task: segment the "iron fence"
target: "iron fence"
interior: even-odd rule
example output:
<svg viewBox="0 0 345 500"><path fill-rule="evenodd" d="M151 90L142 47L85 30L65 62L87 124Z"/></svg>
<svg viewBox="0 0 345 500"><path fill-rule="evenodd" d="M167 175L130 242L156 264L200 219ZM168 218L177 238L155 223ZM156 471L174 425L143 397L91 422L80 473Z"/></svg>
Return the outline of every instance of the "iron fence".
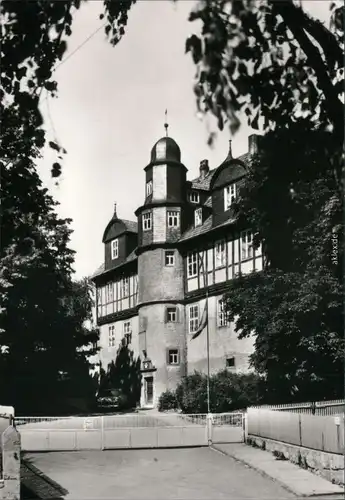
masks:
<svg viewBox="0 0 345 500"><path fill-rule="evenodd" d="M265 409L298 413L304 413L319 416L323 416L340 415L345 413L345 400L344 399L340 400L334 400L314 402L295 403L291 404L270 405L254 406L250 408L257 409Z"/></svg>

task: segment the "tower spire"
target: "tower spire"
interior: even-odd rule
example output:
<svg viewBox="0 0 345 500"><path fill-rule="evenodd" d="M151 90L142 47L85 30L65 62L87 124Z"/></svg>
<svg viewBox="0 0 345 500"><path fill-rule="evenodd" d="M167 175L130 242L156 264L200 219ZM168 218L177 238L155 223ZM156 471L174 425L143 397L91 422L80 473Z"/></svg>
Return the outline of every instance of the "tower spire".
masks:
<svg viewBox="0 0 345 500"><path fill-rule="evenodd" d="M169 127L167 115L167 108L165 111L165 121L164 125L166 132L166 137L168 137L168 127Z"/></svg>
<svg viewBox="0 0 345 500"><path fill-rule="evenodd" d="M113 218L116 219L117 219L117 202L114 202L114 211Z"/></svg>

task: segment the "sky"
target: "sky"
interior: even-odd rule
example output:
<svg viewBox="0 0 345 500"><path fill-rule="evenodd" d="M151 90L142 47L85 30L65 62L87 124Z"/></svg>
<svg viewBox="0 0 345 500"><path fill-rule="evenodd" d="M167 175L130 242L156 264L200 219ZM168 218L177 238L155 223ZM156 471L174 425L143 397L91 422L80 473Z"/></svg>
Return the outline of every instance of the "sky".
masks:
<svg viewBox="0 0 345 500"><path fill-rule="evenodd" d="M209 159L210 168L218 167L227 155L229 138L232 138L233 156L239 156L247 151L248 134L255 133L244 122L235 137L230 137L229 131L219 132L213 150L207 144L208 133L215 124L198 118L193 87L195 68L190 55L185 53L185 39L197 29L197 25L187 20L196 0L139 0L130 11L126 34L115 48L109 44L102 28L86 42L84 41L104 23L98 18L104 2L94 0L85 3L76 14L64 59L54 75L58 85L58 97L53 99L43 95L41 104L48 140L57 140L67 151L63 164L63 172L57 187L50 175L51 164L56 160L54 152L47 146L38 165L38 171L44 184L60 205L57 210L60 216L71 218L73 232L70 246L76 251L75 266L76 278L91 275L104 260L102 238L104 230L112 215L116 201L118 218L135 220L134 211L144 202L145 186L144 168L149 162L151 149L157 140L164 135L165 109L168 109L169 135L180 145L182 160L188 170L187 179L198 177L200 160ZM328 22L329 0L303 0L303 7L321 21Z"/></svg>

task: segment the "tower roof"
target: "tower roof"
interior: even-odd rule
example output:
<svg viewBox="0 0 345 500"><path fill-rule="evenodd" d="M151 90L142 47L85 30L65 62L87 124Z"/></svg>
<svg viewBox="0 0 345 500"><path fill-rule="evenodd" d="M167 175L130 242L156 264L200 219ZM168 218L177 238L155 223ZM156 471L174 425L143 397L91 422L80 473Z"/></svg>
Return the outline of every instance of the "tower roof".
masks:
<svg viewBox="0 0 345 500"><path fill-rule="evenodd" d="M180 163L181 159L181 152L179 147L177 143L170 137L164 137L159 139L153 147L151 151L151 163L161 162L168 161L176 162Z"/></svg>

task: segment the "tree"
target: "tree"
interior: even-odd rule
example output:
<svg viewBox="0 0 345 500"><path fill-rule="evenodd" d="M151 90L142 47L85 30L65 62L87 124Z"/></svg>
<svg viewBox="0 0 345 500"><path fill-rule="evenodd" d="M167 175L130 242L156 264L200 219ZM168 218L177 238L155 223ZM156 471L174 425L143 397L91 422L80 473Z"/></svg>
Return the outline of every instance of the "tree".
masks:
<svg viewBox="0 0 345 500"><path fill-rule="evenodd" d="M17 411L43 411L42 406L49 407L56 400L58 404L71 393L66 380L87 372L87 357L93 349L83 350L97 339L97 332L86 327L85 321L91 318L92 300L90 296L90 284L86 281L75 283L72 278L72 268L74 253L68 246L71 231L68 226L69 220L59 219L55 212L56 204L42 187L33 163L29 158L24 163L16 162L2 169L2 236L0 278L1 311L0 316L0 344L2 353L0 357L0 387L1 399L15 406ZM82 394L83 386L77 390ZM81 384L85 385L85 376Z"/></svg>
<svg viewBox="0 0 345 500"><path fill-rule="evenodd" d="M91 308L88 285L84 283L73 283L72 272L74 253L68 246L70 236L69 219L59 219L54 212L56 204L43 188L36 172L35 162L46 142L43 120L39 108L40 98L44 89L51 96L56 96L57 84L53 78L53 71L65 53L74 13L82 5L79 0L62 2L30 1L17 2L5 1L1 3L1 76L0 95L2 111L1 118L2 139L0 153L2 176L2 227L0 283L1 308L0 343L0 388L2 400L14 405L17 411L44 411L56 401L60 410L61 402L71 395L92 395L91 387L87 389L89 365L85 348L93 344L96 332L87 332L84 321L90 318ZM133 2L111 2L107 0L104 3L106 16L105 29L113 45L121 38L127 19L127 12ZM58 177L61 170L60 160L65 151L54 139L49 144L57 153L58 157L52 168L52 177Z"/></svg>
<svg viewBox="0 0 345 500"><path fill-rule="evenodd" d="M126 408L134 408L140 403L141 387L141 382L140 357L135 359L133 351L129 348L124 339L123 339L120 344L117 352L116 359L109 364L106 372L102 369L100 374L99 395L108 395L112 392L115 392L120 398L122 406Z"/></svg>
<svg viewBox="0 0 345 500"><path fill-rule="evenodd" d="M57 95L57 83L54 79L54 71L66 52L68 38L72 33L72 23L76 12L84 2L80 0L69 0L61 2L43 0L14 2L10 0L4 0L1 4L1 74L0 95L2 110L1 124L3 138L0 157L3 165L11 161L21 162L28 158L34 158L45 145L46 137L43 121L39 108L40 100L43 91L53 97ZM112 44L116 45L123 35L128 18L128 12L136 0L115 1L104 0L104 13L101 18L107 17L104 23L105 32ZM58 177L61 172L60 162L65 151L55 138L48 145L57 152L58 157L52 168L52 177Z"/></svg>
<svg viewBox="0 0 345 500"><path fill-rule="evenodd" d="M263 138L260 152L254 160L234 209L239 227L251 227L258 231L253 245L263 244L266 261L264 271L239 277L230 283L226 298L227 310L232 321L238 316L236 327L241 339L254 333L255 341L255 352L252 357L252 363L256 370L267 378L271 402L278 401L320 399L342 397L344 369L343 308L344 287L343 276L343 227L342 223L343 201L332 169L342 162L342 146L333 133L310 127L309 120L300 120L286 129L278 129Z"/></svg>
<svg viewBox="0 0 345 500"><path fill-rule="evenodd" d="M190 16L190 21L202 21L202 33L200 37L193 35L187 40L186 51L191 53L197 67L195 92L199 109L206 113L211 113L217 118L220 130L227 122L234 133L240 125L239 113L245 113L252 128L257 129L260 121L265 132L278 126L287 126L301 115L313 122L318 121L330 126L338 136L343 136L344 118L341 97L344 86L344 47L343 6L334 2L330 3L331 14L331 26L328 30L320 21L311 18L294 0L201 0Z"/></svg>

